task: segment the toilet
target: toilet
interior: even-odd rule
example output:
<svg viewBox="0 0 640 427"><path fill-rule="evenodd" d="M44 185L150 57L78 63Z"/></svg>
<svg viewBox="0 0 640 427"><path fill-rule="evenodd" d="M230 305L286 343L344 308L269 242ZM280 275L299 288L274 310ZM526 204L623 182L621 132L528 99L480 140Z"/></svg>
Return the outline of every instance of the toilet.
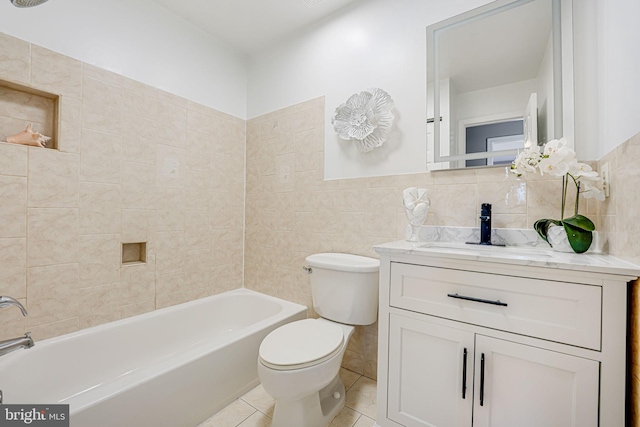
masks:
<svg viewBox="0 0 640 427"><path fill-rule="evenodd" d="M339 376L339 372L343 356L356 325L368 325L376 322L378 307L378 283L379 261L373 258L341 253L321 253L307 257L305 270L311 275L312 296L314 309L321 318L300 320L286 324L276 329L264 338L259 349L258 374L264 390L274 398L276 404L271 427L326 427L345 404L345 388Z"/></svg>

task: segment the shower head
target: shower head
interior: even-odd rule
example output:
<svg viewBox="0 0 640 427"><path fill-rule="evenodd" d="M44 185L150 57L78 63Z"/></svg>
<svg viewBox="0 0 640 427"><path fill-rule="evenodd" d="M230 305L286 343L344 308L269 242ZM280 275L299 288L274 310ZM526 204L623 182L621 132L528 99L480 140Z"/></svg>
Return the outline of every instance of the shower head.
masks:
<svg viewBox="0 0 640 427"><path fill-rule="evenodd" d="M11 3L15 6L21 8L25 8L37 6L47 1L48 0L10 0Z"/></svg>

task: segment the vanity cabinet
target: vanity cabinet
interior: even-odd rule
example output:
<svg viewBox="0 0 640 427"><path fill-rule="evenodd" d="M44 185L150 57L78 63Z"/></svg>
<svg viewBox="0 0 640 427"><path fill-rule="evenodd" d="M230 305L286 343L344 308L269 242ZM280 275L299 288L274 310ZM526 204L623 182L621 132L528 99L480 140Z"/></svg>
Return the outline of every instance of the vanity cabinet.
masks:
<svg viewBox="0 0 640 427"><path fill-rule="evenodd" d="M565 269L512 259L480 261L477 257L417 250L388 249L381 245L375 249L381 254L378 377L378 410L377 425L381 427L570 427L623 427L625 422L625 352L627 283L635 277L628 270L586 271L575 266Z"/></svg>
<svg viewBox="0 0 640 427"><path fill-rule="evenodd" d="M577 426L597 427L599 362L473 333L404 316L391 315L389 328L391 339L389 346L389 395L396 397L388 403L388 417L406 427L486 426L501 427Z"/></svg>

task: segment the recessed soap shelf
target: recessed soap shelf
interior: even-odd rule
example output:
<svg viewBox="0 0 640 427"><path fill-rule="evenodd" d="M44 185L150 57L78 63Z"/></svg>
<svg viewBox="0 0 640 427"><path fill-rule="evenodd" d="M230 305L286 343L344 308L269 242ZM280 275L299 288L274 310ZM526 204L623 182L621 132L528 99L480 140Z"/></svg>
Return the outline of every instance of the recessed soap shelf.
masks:
<svg viewBox="0 0 640 427"><path fill-rule="evenodd" d="M130 265L135 264L146 263L146 242L139 242L135 243L122 243L122 265Z"/></svg>

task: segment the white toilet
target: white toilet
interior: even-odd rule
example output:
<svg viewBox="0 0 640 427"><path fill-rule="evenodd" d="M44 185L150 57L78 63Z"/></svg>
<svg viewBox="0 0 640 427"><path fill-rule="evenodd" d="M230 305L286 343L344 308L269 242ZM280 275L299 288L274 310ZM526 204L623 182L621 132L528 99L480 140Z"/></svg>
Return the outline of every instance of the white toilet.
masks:
<svg viewBox="0 0 640 427"><path fill-rule="evenodd" d="M355 325L367 325L376 322L378 307L378 282L379 260L371 258L341 253L323 253L312 255L306 258L310 273L314 309L322 318L301 320L281 326L265 337L259 349L258 375L264 388L275 400L275 410L271 427L326 427L345 404L345 388L339 376L342 359Z"/></svg>

